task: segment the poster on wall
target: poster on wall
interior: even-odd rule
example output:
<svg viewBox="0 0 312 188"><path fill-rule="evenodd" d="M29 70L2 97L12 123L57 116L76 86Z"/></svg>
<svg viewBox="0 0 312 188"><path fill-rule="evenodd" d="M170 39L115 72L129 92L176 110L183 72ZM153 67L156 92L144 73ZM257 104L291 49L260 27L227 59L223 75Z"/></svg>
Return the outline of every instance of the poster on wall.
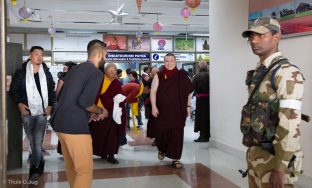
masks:
<svg viewBox="0 0 312 188"><path fill-rule="evenodd" d="M114 35L105 35L104 37L104 41L107 45L107 50L110 51L126 50L126 36Z"/></svg>
<svg viewBox="0 0 312 188"><path fill-rule="evenodd" d="M141 37L140 39L135 36L128 36L128 51L150 51L150 38L148 37Z"/></svg>
<svg viewBox="0 0 312 188"><path fill-rule="evenodd" d="M196 40L196 51L199 52L209 52L209 47L210 49L209 42L209 38L207 37L197 37Z"/></svg>
<svg viewBox="0 0 312 188"><path fill-rule="evenodd" d="M209 54L205 53L197 53L196 56L196 62L199 62L201 60L206 60L204 61L209 62Z"/></svg>
<svg viewBox="0 0 312 188"><path fill-rule="evenodd" d="M253 21L259 17L271 17L279 20L281 28L282 35L287 36L295 36L307 34L312 34L312 0L287 0L279 1L273 5L272 2L266 1L266 3L260 0L254 0L250 1L249 10L249 25L251 25Z"/></svg>
<svg viewBox="0 0 312 188"><path fill-rule="evenodd" d="M173 42L172 37L151 37L151 51L173 51Z"/></svg>
<svg viewBox="0 0 312 188"><path fill-rule="evenodd" d="M195 51L195 39L192 37L175 37L175 51Z"/></svg>

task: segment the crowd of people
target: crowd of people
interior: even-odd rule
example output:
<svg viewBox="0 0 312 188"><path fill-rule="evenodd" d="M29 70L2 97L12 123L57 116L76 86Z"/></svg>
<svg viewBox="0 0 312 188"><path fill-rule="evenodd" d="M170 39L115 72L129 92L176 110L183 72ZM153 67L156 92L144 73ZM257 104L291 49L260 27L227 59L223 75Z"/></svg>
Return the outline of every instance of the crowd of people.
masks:
<svg viewBox="0 0 312 188"><path fill-rule="evenodd" d="M126 131L130 129L131 119L134 132L143 128L142 113L144 106L144 116L147 120L147 137L154 139L153 146L157 147L159 161L167 157L172 159L172 166L179 169L183 166L180 160L182 152L185 121L190 112L190 102L194 88L189 75L186 71L177 69L175 56L169 52L164 59L164 65L160 70L156 67L151 68L147 66L143 68L143 72L140 76L135 70L126 69L126 77L122 77L122 71L113 63L105 63L107 49L106 44L99 40L91 40L87 46L88 58L86 62L79 64L72 62L65 62L63 71L58 73L58 81L56 87L49 69L43 61L44 49L38 45L31 48L28 61L23 64L23 68L17 71L14 75L10 90L10 94L17 103L21 113L25 131L31 147L29 181L37 181L44 171L43 142L49 116L49 122L59 139L57 150L64 158L67 177L70 187L91 187L93 168L93 155L99 156L110 163L115 164L120 163L116 157L120 146L127 145Z"/></svg>
<svg viewBox="0 0 312 188"><path fill-rule="evenodd" d="M178 70L175 55L171 53L166 54L164 58L164 64L160 69L156 68L144 67L143 74L139 76L135 70L126 69L127 76L122 78L122 72L115 64L109 63L104 67L107 50L106 44L99 40L91 40L87 47L88 57L87 61L78 65L72 62L66 63L64 72L59 75L59 81L55 90L55 84L47 66L43 61L44 49L39 46L33 46L30 51L29 58L14 75L10 87L10 94L17 104L21 113L22 121L31 149L29 175L29 181L37 181L44 171L45 164L42 145L48 119L51 114L50 123L59 138L59 147L64 159L67 177L71 188L87 188L92 186L93 160L93 155L99 156L114 165L119 163L115 156L118 152L120 146L127 144L126 130L130 128L130 122L131 116L134 131L141 129L143 124L141 110L144 106L147 123L147 136L155 139L153 145L157 147L159 161L166 157L172 159L172 167L179 169L184 167L180 160L183 148L184 127L191 108L191 98L196 98L196 106L194 132L199 132L199 138L194 142L208 142L210 138L209 81L209 74L207 63L202 60L198 62L198 73L193 76L188 72L182 69ZM278 51L281 29L279 23L271 18L259 18L254 22L254 26L243 33L243 37L248 38L253 53L259 56L260 60L255 70L249 71L246 79L249 95L249 99L242 112L241 130L243 134L243 144L248 147L247 158L248 169L244 174L249 177L249 187L292 187L300 171L303 156L300 147L300 134L301 108L303 89L303 76L299 69L293 65ZM260 113L267 110L271 112L266 114Z"/></svg>

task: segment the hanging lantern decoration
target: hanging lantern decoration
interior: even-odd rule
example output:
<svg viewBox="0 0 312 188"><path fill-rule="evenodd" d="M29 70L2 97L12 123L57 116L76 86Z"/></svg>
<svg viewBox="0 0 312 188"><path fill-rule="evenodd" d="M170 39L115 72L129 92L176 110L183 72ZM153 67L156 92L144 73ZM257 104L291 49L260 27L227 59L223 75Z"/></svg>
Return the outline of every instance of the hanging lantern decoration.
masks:
<svg viewBox="0 0 312 188"><path fill-rule="evenodd" d="M185 21L187 21L189 16L191 15L191 10L187 7L183 7L185 8L181 9L181 16L183 16Z"/></svg>
<svg viewBox="0 0 312 188"><path fill-rule="evenodd" d="M139 13L141 12L142 2L142 0L136 0L137 6Z"/></svg>
<svg viewBox="0 0 312 188"><path fill-rule="evenodd" d="M163 28L163 24L157 21L157 23L156 21L153 25L153 29L156 33L160 33L161 32Z"/></svg>
<svg viewBox="0 0 312 188"><path fill-rule="evenodd" d="M16 6L17 2L17 0L11 0L11 4L12 6Z"/></svg>
<svg viewBox="0 0 312 188"><path fill-rule="evenodd" d="M29 19L33 14L33 10L25 6L24 5L21 9L20 7L18 14L19 12L19 16L21 16L23 18L22 21L26 22L28 21L28 17Z"/></svg>
<svg viewBox="0 0 312 188"><path fill-rule="evenodd" d="M187 6L191 8L193 13L194 11L195 13L196 8L200 5L201 1L202 0L186 0L185 2Z"/></svg>
<svg viewBox="0 0 312 188"><path fill-rule="evenodd" d="M48 33L49 33L51 37L55 37L54 36L56 32L56 29L51 25L48 29Z"/></svg>
<svg viewBox="0 0 312 188"><path fill-rule="evenodd" d="M136 37L138 41L140 41L143 35L144 34L140 31L137 31L136 33Z"/></svg>

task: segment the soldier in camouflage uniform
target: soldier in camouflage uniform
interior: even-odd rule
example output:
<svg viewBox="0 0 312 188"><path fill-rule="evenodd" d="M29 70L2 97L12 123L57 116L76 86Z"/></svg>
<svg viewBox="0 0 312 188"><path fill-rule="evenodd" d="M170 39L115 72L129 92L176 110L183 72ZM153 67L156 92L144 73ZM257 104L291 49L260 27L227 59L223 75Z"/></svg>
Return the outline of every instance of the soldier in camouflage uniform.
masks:
<svg viewBox="0 0 312 188"><path fill-rule="evenodd" d="M263 138L271 143L273 152L261 147L261 143L255 144L249 146L247 152L248 175L249 187L256 188L260 187L263 188L271 187L276 188L289 187L293 187L293 182L297 180L299 174L302 173L301 168L303 157L300 146L300 137L301 107L304 87L303 84L303 77L298 68L289 63L287 59L282 61L272 68L262 81L258 89L252 97L253 102L267 101L264 104L275 106L271 108L271 114L275 112L277 121L276 126L267 126L264 122L274 122L272 115L266 121L260 118L256 119L251 118L250 129L256 132L259 131L263 133ZM248 38L253 53L259 56L260 60L254 72L246 81L248 88L249 96L255 87L257 80L257 73L263 68L267 70L269 66L275 62L285 59L278 50L278 45L281 35L279 22L271 18L263 17L257 19L249 30L243 32L242 35L244 38ZM253 142L257 139L253 137Z"/></svg>

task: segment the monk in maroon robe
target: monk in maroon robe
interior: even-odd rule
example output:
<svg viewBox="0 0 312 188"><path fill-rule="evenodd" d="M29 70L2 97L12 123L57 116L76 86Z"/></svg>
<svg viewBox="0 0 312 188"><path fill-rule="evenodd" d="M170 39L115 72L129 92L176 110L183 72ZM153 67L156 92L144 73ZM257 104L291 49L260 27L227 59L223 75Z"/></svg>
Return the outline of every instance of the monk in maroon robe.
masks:
<svg viewBox="0 0 312 188"><path fill-rule="evenodd" d="M163 69L153 78L150 97L152 106L152 114L155 118L153 124L156 128L156 145L158 149L158 159L163 160L165 156L172 159L173 159L172 166L176 168L182 168L182 165L179 160L180 160L182 154L183 144L184 128L186 119L190 111L190 102L191 94L193 90L193 86L185 71L176 69L176 57L170 53L165 56Z"/></svg>
<svg viewBox="0 0 312 188"><path fill-rule="evenodd" d="M89 122L90 130L93 143L93 154L101 157L109 162L113 164L118 164L119 162L114 155L118 153L119 145L120 138L125 134L125 125L126 121L125 117L126 113L125 108L125 103L123 102L119 103L119 106L122 110L121 120L121 124L117 124L113 118L113 112L114 102L113 98L117 95L122 93L121 85L119 81L116 76L117 72L117 68L115 64L107 64L105 70L105 74L103 82L96 102L98 106L103 106L108 112L108 117L103 120L94 122L95 121Z"/></svg>

